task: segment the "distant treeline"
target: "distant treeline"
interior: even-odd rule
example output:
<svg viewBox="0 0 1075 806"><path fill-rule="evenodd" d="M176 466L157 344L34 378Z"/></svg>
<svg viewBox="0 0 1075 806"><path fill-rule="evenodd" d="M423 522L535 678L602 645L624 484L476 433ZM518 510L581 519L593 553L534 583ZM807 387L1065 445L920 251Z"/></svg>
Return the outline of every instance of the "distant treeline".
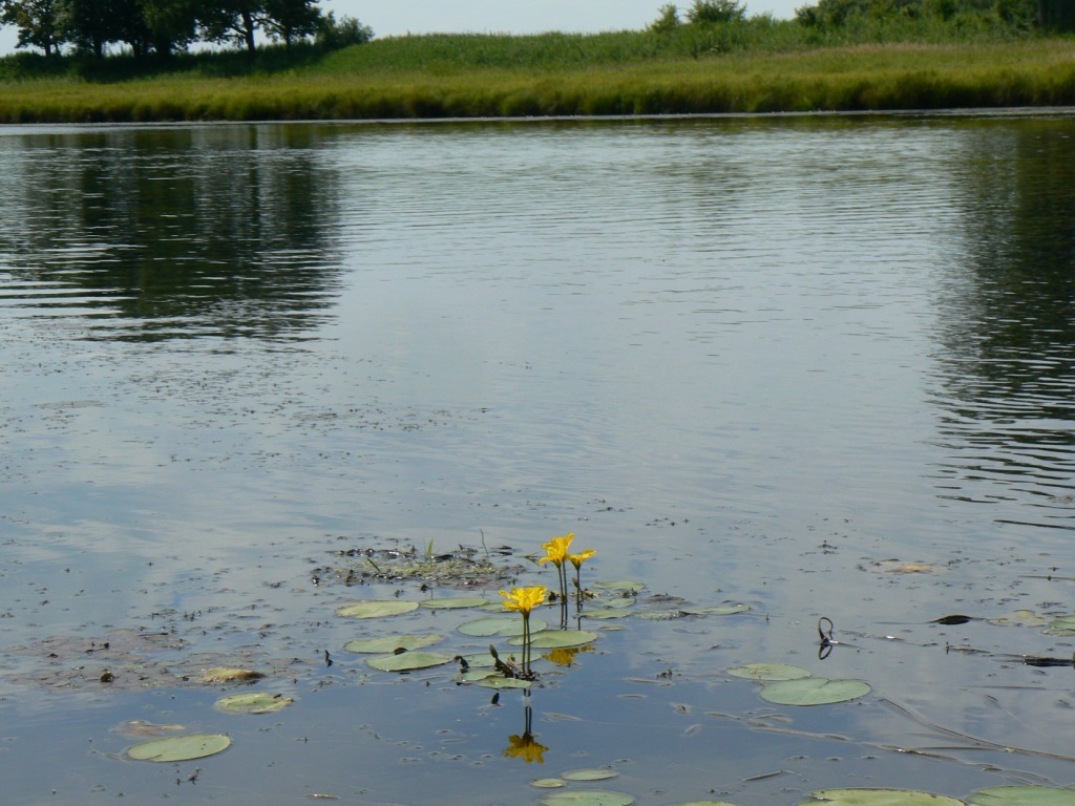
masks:
<svg viewBox="0 0 1075 806"><path fill-rule="evenodd" d="M0 25L18 28L18 48L36 51L0 59L0 80L61 73L70 67L83 74L103 75L110 69L129 78L153 72L150 63L175 68L173 55L187 53L195 43L223 46L206 55L217 60L216 74L243 72L231 63L242 52L259 58L245 61L248 69L265 69L264 61L284 66L307 62L321 53L373 40L373 31L353 18L322 12L316 0L0 0ZM751 49L774 50L884 42L950 42L993 41L1075 31L1075 0L822 0L798 8L793 20L777 20L767 14L748 16L746 4L738 0L693 0L688 8L665 3L646 30L573 37L570 53L556 53L551 59L565 63L592 60L611 62L687 55L693 57ZM488 64L489 49L503 48L498 37L453 38L454 63ZM424 45L400 51L418 57L442 40L423 36ZM513 37L519 47L534 38ZM279 48L262 48L269 42L280 44ZM379 58L394 57L378 49Z"/></svg>
<svg viewBox="0 0 1075 806"><path fill-rule="evenodd" d="M796 21L804 26L832 30L872 23L905 20L934 20L955 26L978 28L997 24L1017 29L1054 32L1075 31L1075 0L819 0L816 4L802 6L796 10ZM654 31L668 31L684 24L690 25L740 22L746 19L746 6L738 0L695 0L680 19L680 9L674 4L665 4L659 11L659 15L649 28Z"/></svg>
<svg viewBox="0 0 1075 806"><path fill-rule="evenodd" d="M257 48L259 35L288 46L313 39L332 48L369 41L374 33L349 16L336 21L334 14L321 12L316 0L0 0L0 25L18 27L18 48L38 48L48 57L68 50L101 58L112 48L117 46L139 59L152 55L165 58L198 42L238 46L253 54Z"/></svg>

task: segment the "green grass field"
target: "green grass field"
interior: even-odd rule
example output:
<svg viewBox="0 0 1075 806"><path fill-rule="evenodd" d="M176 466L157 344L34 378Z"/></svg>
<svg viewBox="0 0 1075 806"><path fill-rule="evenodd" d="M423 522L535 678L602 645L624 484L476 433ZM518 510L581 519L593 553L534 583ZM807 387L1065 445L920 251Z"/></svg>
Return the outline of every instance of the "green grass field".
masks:
<svg viewBox="0 0 1075 806"><path fill-rule="evenodd" d="M795 23L758 18L741 24L704 27L685 26L669 34L625 32L611 34L515 36L443 35L390 38L331 52L298 49L286 54L269 50L253 65L237 54L186 55L146 73L123 59L112 59L105 69L78 71L24 57L9 57L0 68L0 122L88 122L419 118L895 110L1075 104L1075 38L1014 37L982 30L965 39L931 35L929 30L869 32L821 38Z"/></svg>

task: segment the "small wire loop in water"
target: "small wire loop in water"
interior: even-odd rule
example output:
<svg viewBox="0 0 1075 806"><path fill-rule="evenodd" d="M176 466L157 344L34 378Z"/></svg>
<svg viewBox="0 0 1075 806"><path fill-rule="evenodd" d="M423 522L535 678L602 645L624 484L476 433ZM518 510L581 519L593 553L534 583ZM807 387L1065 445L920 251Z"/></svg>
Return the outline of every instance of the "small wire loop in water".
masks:
<svg viewBox="0 0 1075 806"><path fill-rule="evenodd" d="M818 660L825 660L831 653L834 646L840 643L833 638L832 634L834 627L832 620L824 616L819 619L817 627L819 638Z"/></svg>

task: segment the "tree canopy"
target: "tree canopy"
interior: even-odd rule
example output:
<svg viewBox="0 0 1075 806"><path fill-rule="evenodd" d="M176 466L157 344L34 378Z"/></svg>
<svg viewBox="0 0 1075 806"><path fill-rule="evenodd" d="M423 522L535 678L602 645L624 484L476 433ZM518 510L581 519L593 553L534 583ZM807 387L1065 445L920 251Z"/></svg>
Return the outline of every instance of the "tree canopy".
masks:
<svg viewBox="0 0 1075 806"><path fill-rule="evenodd" d="M371 29L346 16L338 22L332 13L324 13L318 6L318 0L0 0L0 24L18 28L18 48L40 48L47 57L67 48L101 57L113 46L128 50L136 57L155 55L166 57L197 42L237 45L254 53L261 37L288 45L314 37L336 47L370 40L373 36Z"/></svg>

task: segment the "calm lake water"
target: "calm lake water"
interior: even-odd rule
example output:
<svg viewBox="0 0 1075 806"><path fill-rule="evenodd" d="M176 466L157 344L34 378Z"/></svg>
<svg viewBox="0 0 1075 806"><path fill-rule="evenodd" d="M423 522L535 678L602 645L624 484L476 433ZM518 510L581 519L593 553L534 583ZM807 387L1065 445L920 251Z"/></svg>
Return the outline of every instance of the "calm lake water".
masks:
<svg viewBox="0 0 1075 806"><path fill-rule="evenodd" d="M910 787L964 799L978 788L1017 783L1075 785L1073 668L1025 665L1022 657L1072 658L1073 638L1041 631L1075 602L1075 113L450 123L0 129L0 752L6 803L153 802L295 804L326 794L348 803L534 804L549 793L530 784L578 768L611 768L619 777L595 785L653 805L714 799L746 806L797 805L817 788ZM522 584L555 584L548 567L534 564L543 542L569 531L598 555L584 566L584 585L625 578L644 584L627 618L580 622L600 636L563 666L543 659L528 714L521 693L457 684L454 664L403 675L376 671L342 646L354 637L438 631L447 655L482 653L491 638L468 638L456 628L483 613L423 609L387 620L341 619L337 606L364 598L415 600L484 592L491 603L512 578L467 586L375 579L370 569L396 551L487 554ZM759 662L795 663L819 677L864 679L872 691L855 701L812 707L773 705L728 668ZM181 763L132 762L133 720L229 734L234 745L220 755ZM242 665L268 674L256 688L296 699L277 714L235 716L213 708L231 686L195 682L202 668ZM831 618L837 643L819 658L818 618ZM739 616L687 615L693 608L747 604ZM955 613L973 618L965 624L929 623ZM517 752L529 717L535 744Z"/></svg>

